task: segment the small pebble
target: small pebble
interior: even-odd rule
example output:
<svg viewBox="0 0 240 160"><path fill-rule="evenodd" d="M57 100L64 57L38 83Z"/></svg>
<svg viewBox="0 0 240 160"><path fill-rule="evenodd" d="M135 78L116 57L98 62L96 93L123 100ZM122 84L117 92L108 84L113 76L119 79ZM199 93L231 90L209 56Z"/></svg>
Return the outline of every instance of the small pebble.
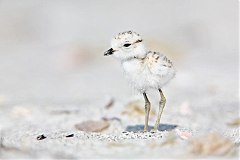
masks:
<svg viewBox="0 0 240 160"><path fill-rule="evenodd" d="M111 99L110 100L106 105L105 108L108 109L110 108L114 105L114 101L115 102L113 98Z"/></svg>
<svg viewBox="0 0 240 160"><path fill-rule="evenodd" d="M68 138L69 137L74 137L74 134L70 134L66 136L64 136Z"/></svg>
<svg viewBox="0 0 240 160"><path fill-rule="evenodd" d="M101 121L87 120L89 121L85 121L80 123L75 124L76 129L81 130L79 131L92 132L100 132L106 129L110 126L110 123L108 121L100 120Z"/></svg>
<svg viewBox="0 0 240 160"><path fill-rule="evenodd" d="M45 137L42 133L42 135L37 136L37 140L42 140L46 138L46 135Z"/></svg>

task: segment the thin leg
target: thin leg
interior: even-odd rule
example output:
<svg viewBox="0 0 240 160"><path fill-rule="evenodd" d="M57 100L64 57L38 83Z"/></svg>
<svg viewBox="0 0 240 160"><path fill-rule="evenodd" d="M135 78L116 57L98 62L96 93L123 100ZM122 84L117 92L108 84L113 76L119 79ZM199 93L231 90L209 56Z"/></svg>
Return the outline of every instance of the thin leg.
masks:
<svg viewBox="0 0 240 160"><path fill-rule="evenodd" d="M161 99L159 103L159 111L157 117L156 124L155 122L154 130L158 130L158 128L160 121L163 110L165 106L166 100L166 99L161 89L159 89L159 91Z"/></svg>
<svg viewBox="0 0 240 160"><path fill-rule="evenodd" d="M147 97L146 93L143 93L144 98L145 102L145 121L144 132L147 132L148 130L148 122L150 109L151 105L150 102Z"/></svg>

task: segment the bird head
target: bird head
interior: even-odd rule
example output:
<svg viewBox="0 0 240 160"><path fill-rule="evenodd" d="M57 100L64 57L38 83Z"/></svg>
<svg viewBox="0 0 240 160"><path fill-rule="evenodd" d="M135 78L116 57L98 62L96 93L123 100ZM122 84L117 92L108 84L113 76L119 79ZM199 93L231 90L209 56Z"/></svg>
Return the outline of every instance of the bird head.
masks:
<svg viewBox="0 0 240 160"><path fill-rule="evenodd" d="M139 34L135 33L137 32L130 31L126 31L118 34L112 39L111 44L111 48L107 50L104 54L106 56L111 55L121 60L125 60L133 58L141 58L145 57L146 53L146 50L144 45L142 41L143 41Z"/></svg>

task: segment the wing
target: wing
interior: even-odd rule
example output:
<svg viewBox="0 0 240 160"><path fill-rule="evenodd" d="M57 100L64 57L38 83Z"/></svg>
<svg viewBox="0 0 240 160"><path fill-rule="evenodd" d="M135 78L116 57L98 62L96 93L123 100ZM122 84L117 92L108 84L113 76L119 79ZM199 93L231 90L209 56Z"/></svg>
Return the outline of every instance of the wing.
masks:
<svg viewBox="0 0 240 160"><path fill-rule="evenodd" d="M172 62L164 55L158 52L152 52L150 51L148 55L149 63L152 66L149 66L149 68L153 74L161 76L164 76L169 74L173 75L175 74L175 70Z"/></svg>

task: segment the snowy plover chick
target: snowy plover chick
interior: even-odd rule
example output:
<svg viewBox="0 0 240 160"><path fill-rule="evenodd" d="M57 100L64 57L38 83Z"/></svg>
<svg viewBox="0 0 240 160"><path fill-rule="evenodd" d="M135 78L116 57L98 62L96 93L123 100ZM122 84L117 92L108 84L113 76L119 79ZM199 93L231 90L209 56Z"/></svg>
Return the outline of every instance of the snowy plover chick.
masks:
<svg viewBox="0 0 240 160"><path fill-rule="evenodd" d="M112 39L111 44L111 48L104 53L104 56L111 55L120 60L125 73L127 77L131 83L134 87L136 89L142 93L145 101L145 122L144 131L148 131L148 125L149 113L151 105L145 92L151 89L158 89L161 99L159 105L159 110L154 128L154 131L156 131L159 125L161 116L166 102L166 98L165 98L161 88L171 80L175 75L175 70L171 61L165 56L159 52L147 51L143 43L143 41L139 34L135 32L130 31L126 31L118 34Z"/></svg>

